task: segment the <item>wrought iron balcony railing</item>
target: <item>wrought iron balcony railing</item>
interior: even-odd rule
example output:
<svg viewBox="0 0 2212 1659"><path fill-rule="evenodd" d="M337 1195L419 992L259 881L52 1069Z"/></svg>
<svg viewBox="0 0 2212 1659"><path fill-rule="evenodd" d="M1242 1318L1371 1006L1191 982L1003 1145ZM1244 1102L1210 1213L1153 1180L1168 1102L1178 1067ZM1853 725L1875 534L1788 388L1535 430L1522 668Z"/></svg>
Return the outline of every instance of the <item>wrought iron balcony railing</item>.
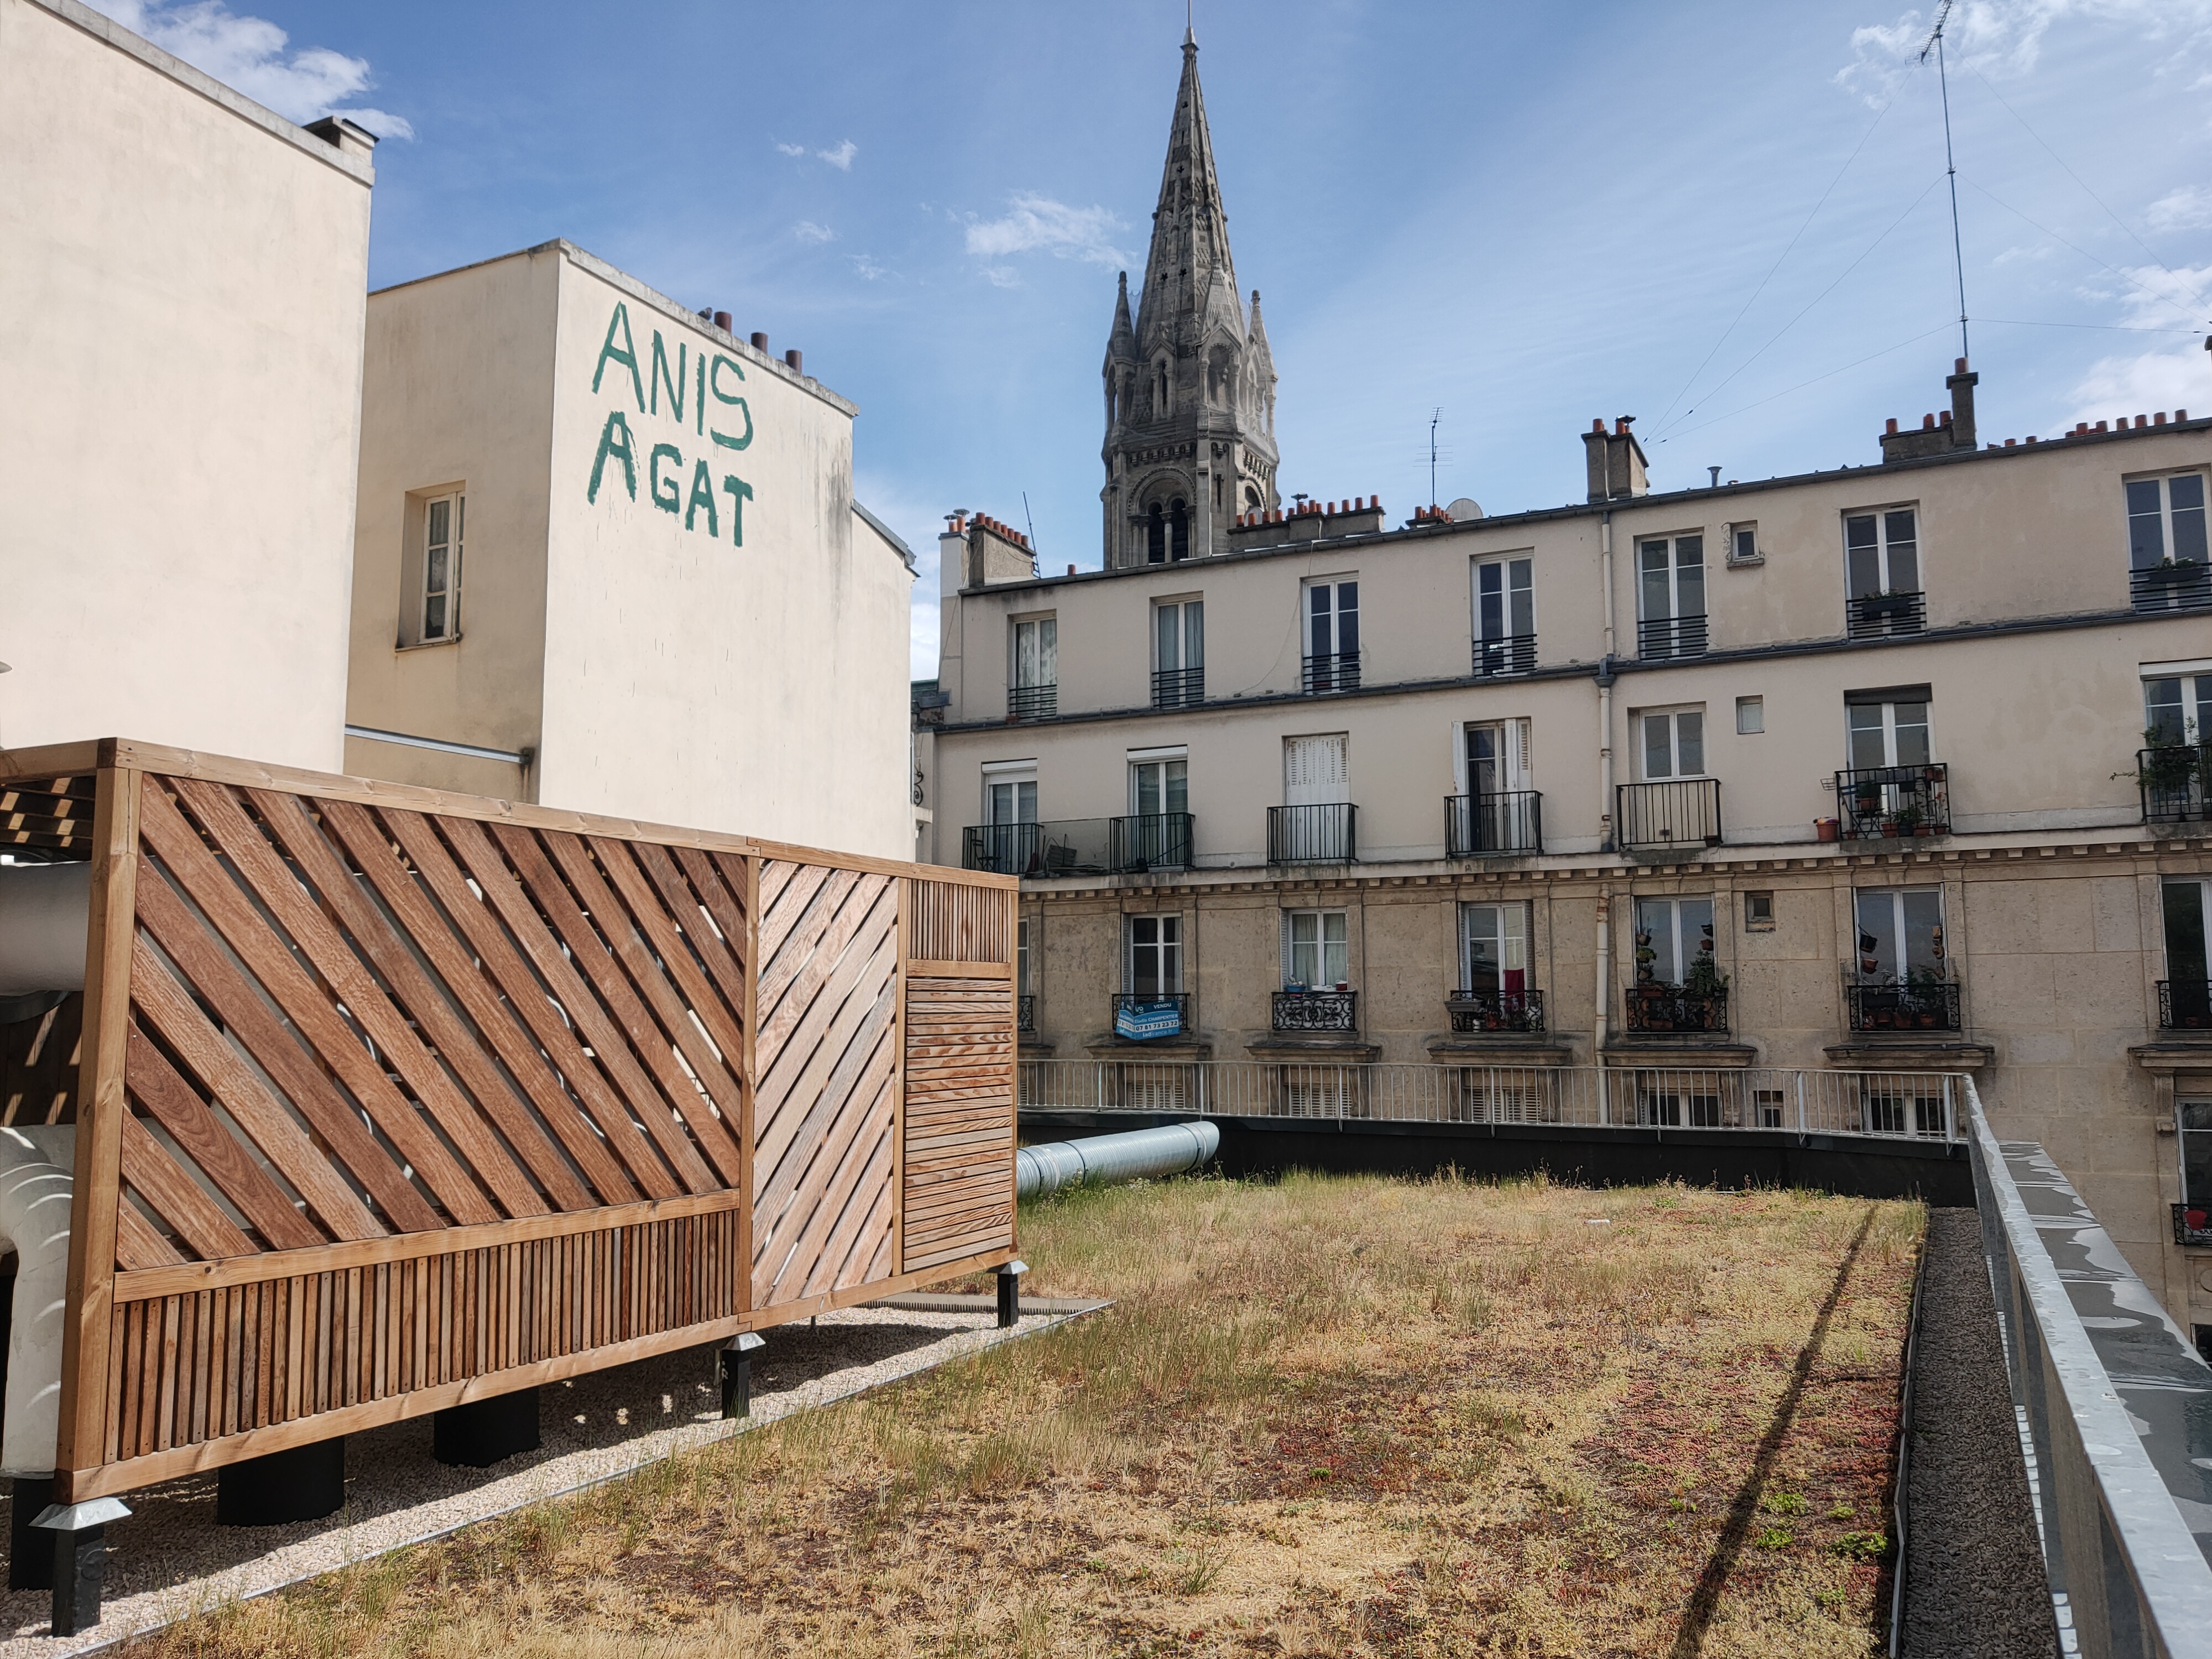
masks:
<svg viewBox="0 0 2212 1659"><path fill-rule="evenodd" d="M1662 659L1703 655L1707 650L1707 617L1703 614L1675 617L1648 619L1639 622L1638 634L1639 659Z"/></svg>
<svg viewBox="0 0 2212 1659"><path fill-rule="evenodd" d="M1474 639L1472 649L1473 672L1479 677L1497 677L1527 674L1534 671L1536 661L1536 636L1533 634Z"/></svg>
<svg viewBox="0 0 2212 1659"><path fill-rule="evenodd" d="M1893 839L1949 834L1951 827L1948 806L1947 764L1933 763L1838 770L1834 776L1840 836L1844 839Z"/></svg>
<svg viewBox="0 0 2212 1659"><path fill-rule="evenodd" d="M2212 565L2200 560L2159 563L2130 571L2130 603L2136 611L2212 610Z"/></svg>
<svg viewBox="0 0 2212 1659"><path fill-rule="evenodd" d="M1618 786L1615 824L1618 843L1623 847L1644 848L1720 845L1723 839L1719 780L1701 777Z"/></svg>
<svg viewBox="0 0 2212 1659"><path fill-rule="evenodd" d="M1270 864L1350 862L1357 860L1357 806L1348 804L1269 807L1267 821L1267 860Z"/></svg>
<svg viewBox="0 0 2212 1659"><path fill-rule="evenodd" d="M2208 781L2212 781L2212 745L2175 744L2139 750L2136 772L2144 822L2203 821L2212 814L2212 789L2208 789Z"/></svg>
<svg viewBox="0 0 2212 1659"><path fill-rule="evenodd" d="M1046 827L1035 822L967 826L963 831L962 866L965 869L1019 875L1036 873L1040 868L1042 833Z"/></svg>
<svg viewBox="0 0 2212 1659"><path fill-rule="evenodd" d="M2212 983L2200 981L2157 981L2159 1002L2159 1029L2172 1030L2212 1030Z"/></svg>
<svg viewBox="0 0 2212 1659"><path fill-rule="evenodd" d="M1202 703L1205 698L1205 670L1203 665L1191 668L1155 671L1152 675L1152 702L1154 708L1169 708L1194 706Z"/></svg>
<svg viewBox="0 0 2212 1659"><path fill-rule="evenodd" d="M2212 1215L2203 1203L2192 1204L2185 1201L2172 1204L2171 1207L2173 1242L2179 1246L2192 1248L2212 1248Z"/></svg>
<svg viewBox="0 0 2212 1659"><path fill-rule="evenodd" d="M1116 1035L1134 1041L1151 1041L1182 1036L1189 1030L1189 997L1188 993L1133 993L1115 994L1112 998L1113 1024Z"/></svg>
<svg viewBox="0 0 2212 1659"><path fill-rule="evenodd" d="M1452 1031L1456 1034L1505 1033L1542 1033L1546 1029L1542 993L1538 990L1459 989L1448 997L1446 1006Z"/></svg>
<svg viewBox="0 0 2212 1659"><path fill-rule="evenodd" d="M1727 988L1701 991L1680 985L1660 983L1640 983L1629 987L1625 995L1626 1028L1628 1031L1650 1035L1726 1034L1729 1030Z"/></svg>
<svg viewBox="0 0 2212 1659"><path fill-rule="evenodd" d="M1008 714L1010 720L1020 721L1055 717L1057 709L1057 682L1049 684L1036 685L1016 685L1008 689Z"/></svg>
<svg viewBox="0 0 2212 1659"><path fill-rule="evenodd" d="M1017 999L1017 1031L1021 1034L1033 1035L1036 1032L1036 1016L1037 998L1035 994L1020 994Z"/></svg>
<svg viewBox="0 0 2212 1659"><path fill-rule="evenodd" d="M1142 872L1156 869L1188 867L1191 860L1195 816L1187 813L1166 813L1095 819L972 826L963 831L963 867L1037 878L1052 878Z"/></svg>
<svg viewBox="0 0 2212 1659"><path fill-rule="evenodd" d="M1961 1030L1960 987L1955 981L1873 983L1847 979L1845 988L1850 1028L1855 1031L1957 1031Z"/></svg>
<svg viewBox="0 0 2212 1659"><path fill-rule="evenodd" d="M1280 991L1273 994L1272 1029L1279 1032L1352 1033L1357 1031L1357 992L1327 990Z"/></svg>
<svg viewBox="0 0 2212 1659"><path fill-rule="evenodd" d="M1301 690L1310 694L1324 694L1357 690L1360 684L1360 652L1357 651L1307 656L1302 662Z"/></svg>
<svg viewBox="0 0 2212 1659"><path fill-rule="evenodd" d="M1527 791L1446 797L1447 854L1455 858L1541 853L1540 792Z"/></svg>
<svg viewBox="0 0 2212 1659"><path fill-rule="evenodd" d="M1110 820L1109 864L1115 873L1137 873L1160 869L1182 869L1191 866L1195 816L1184 811L1126 816Z"/></svg>
<svg viewBox="0 0 2212 1659"><path fill-rule="evenodd" d="M1851 639L1867 639L1923 632L1925 628L1924 593L1918 592L1858 596L1847 600L1847 633Z"/></svg>

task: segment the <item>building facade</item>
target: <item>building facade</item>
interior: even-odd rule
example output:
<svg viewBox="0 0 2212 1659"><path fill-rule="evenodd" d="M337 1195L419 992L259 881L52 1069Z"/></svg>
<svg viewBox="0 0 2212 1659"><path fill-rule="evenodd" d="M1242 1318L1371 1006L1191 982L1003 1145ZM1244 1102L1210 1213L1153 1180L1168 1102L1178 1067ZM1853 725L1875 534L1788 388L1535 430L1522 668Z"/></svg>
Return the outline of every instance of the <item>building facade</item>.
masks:
<svg viewBox="0 0 2212 1659"><path fill-rule="evenodd" d="M372 294L368 301L359 512L354 552L346 769L359 775L901 859L913 848L904 664L913 570L906 548L852 498L852 404L803 373L796 351L780 358L732 333L729 316L694 313L572 245L560 241Z"/></svg>
<svg viewBox="0 0 2212 1659"><path fill-rule="evenodd" d="M1021 873L1030 1053L1073 1058L1129 1053L1115 1000L1176 1007L1145 1049L1178 1058L1975 1071L1998 1124L2047 1146L2179 1316L2212 1326L2212 1258L2175 1245L2173 1205L2212 1205L2212 1024L2205 945L2212 902L2203 700L2212 700L2212 568L2205 550L2212 422L2176 410L2027 441L1974 444L1969 404L1868 465L1654 495L1626 422L1585 434L1589 499L1558 509L1458 520L1425 512L1391 529L1372 500L1247 520L1217 556L1035 580L964 522L946 540L944 654L925 757L937 861Z"/></svg>
<svg viewBox="0 0 2212 1659"><path fill-rule="evenodd" d="M339 118L295 126L73 0L0 0L0 378L15 415L0 467L0 745L16 750L111 733L330 771L340 765L374 137Z"/></svg>

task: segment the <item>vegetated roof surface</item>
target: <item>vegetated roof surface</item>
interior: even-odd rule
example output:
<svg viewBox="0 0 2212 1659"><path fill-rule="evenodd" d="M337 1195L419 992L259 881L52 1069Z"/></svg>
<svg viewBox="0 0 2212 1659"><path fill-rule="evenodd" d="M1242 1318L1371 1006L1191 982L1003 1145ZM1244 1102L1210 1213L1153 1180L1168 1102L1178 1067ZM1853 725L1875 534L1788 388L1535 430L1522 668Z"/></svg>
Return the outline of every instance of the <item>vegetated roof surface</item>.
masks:
<svg viewBox="0 0 2212 1659"><path fill-rule="evenodd" d="M1883 1650L1888 1607L1888 1503L1913 1262L1926 1219L1921 1206L1803 1194L1301 1176L1268 1184L1194 1179L1062 1195L1022 1212L1031 1292L1113 1296L1115 1309L842 1407L787 1419L619 1484L171 1629L143 1650L167 1655L674 1656L745 1654L1861 1656Z"/></svg>

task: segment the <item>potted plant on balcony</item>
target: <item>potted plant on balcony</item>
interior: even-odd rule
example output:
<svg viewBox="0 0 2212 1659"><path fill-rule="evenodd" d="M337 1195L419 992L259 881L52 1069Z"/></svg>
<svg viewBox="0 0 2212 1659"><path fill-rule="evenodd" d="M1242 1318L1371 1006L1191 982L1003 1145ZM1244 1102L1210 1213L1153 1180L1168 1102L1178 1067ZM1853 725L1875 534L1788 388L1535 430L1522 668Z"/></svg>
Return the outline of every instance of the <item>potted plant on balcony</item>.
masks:
<svg viewBox="0 0 2212 1659"><path fill-rule="evenodd" d="M1905 981L1910 994L1905 1005L1916 1017L1919 1029L1934 1030L1943 1021L1948 1011L1945 1006L1948 981L1942 969L1923 965L1909 969Z"/></svg>
<svg viewBox="0 0 2212 1659"><path fill-rule="evenodd" d="M1901 838L1926 833L1923 810L1917 801L1908 799L1898 810L1893 823L1894 833Z"/></svg>

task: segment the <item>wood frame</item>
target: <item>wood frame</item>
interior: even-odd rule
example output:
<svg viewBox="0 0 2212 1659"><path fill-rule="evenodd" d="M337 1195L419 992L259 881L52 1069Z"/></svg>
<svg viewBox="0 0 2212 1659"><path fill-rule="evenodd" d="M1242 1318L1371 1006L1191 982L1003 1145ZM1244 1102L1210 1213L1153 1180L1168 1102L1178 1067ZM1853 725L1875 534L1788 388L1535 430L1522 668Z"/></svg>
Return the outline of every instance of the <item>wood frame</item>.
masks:
<svg viewBox="0 0 2212 1659"><path fill-rule="evenodd" d="M0 752L0 781L34 798L21 822L53 857L82 858L88 805L92 882L56 1490L76 1503L1000 1266L1013 1257L1012 1192L1015 879L328 775L117 739ZM933 1215L940 1246L908 1267L908 1110L915 994L955 1023L931 1062L959 1121L963 1164ZM782 1060L779 1232L762 1218L756 1107L771 998ZM779 935L763 937L763 867L785 888ZM779 1250L774 1297L758 1300L762 1250Z"/></svg>

